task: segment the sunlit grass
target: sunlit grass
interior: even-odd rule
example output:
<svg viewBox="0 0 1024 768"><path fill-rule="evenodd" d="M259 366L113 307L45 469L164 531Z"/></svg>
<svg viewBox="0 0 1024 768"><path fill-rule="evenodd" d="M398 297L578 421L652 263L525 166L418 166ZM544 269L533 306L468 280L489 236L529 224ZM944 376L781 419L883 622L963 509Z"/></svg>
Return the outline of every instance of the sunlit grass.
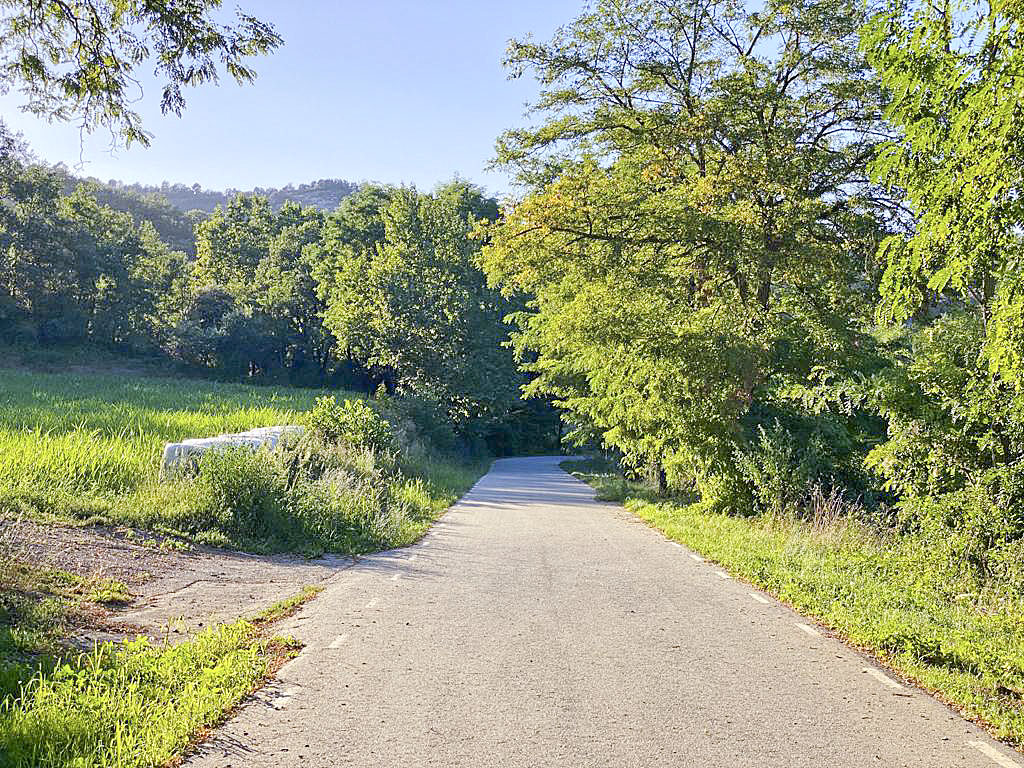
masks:
<svg viewBox="0 0 1024 768"><path fill-rule="evenodd" d="M204 482L189 478L160 479L160 459L165 442L303 421L322 391L248 386L197 380L119 376L94 373L46 374L0 369L0 513L87 523L107 523L145 529L211 545L262 551L298 551L312 556L327 551L355 553L405 545L419 538L439 512L451 504L485 471L487 466L427 455L403 461L401 474L382 477L377 487L358 485L331 494L324 487L307 494L290 489L284 499L279 480L261 459L242 456L214 462ZM244 491L250 479L279 499L255 500L246 511L220 493L231 486ZM366 522L394 513L385 531L369 531ZM374 476L374 456L351 457Z"/></svg>
<svg viewBox="0 0 1024 768"><path fill-rule="evenodd" d="M37 492L75 494L105 498L129 493L158 479L162 445L167 442L295 422L323 391L256 387L203 381L116 376L101 374L48 374L0 369L0 503L5 498Z"/></svg>

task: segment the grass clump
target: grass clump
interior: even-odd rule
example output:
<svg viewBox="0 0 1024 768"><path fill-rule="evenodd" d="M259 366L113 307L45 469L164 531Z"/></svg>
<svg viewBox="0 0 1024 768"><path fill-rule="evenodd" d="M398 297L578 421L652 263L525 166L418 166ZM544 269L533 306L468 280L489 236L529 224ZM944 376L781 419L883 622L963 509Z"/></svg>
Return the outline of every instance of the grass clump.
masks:
<svg viewBox="0 0 1024 768"><path fill-rule="evenodd" d="M0 702L18 693L22 681L29 679L39 667L49 665L48 657L61 653L63 638L75 627L89 622L88 614L98 605L126 602L131 596L124 583L100 577L85 577L55 569L33 566L12 556L0 541Z"/></svg>
<svg viewBox="0 0 1024 768"><path fill-rule="evenodd" d="M202 727L212 725L255 687L270 669L271 659L281 645L258 637L251 623L241 621L204 630L181 645L163 648L154 646L144 638L120 644L105 644L48 672L41 671L24 686L19 696L7 699L0 708L0 763L11 768L89 768L161 766L181 752Z"/></svg>
<svg viewBox="0 0 1024 768"><path fill-rule="evenodd" d="M280 662L297 652L292 640L268 637L265 633L272 624L288 616L323 590L319 586L306 586L300 593L274 604L252 618L211 627L174 646L156 646L145 638L99 645L93 651L64 658L58 656L36 659L35 671L0 701L0 765L12 768L138 768L162 766L179 756L204 728L215 724L270 674Z"/></svg>
<svg viewBox="0 0 1024 768"><path fill-rule="evenodd" d="M595 486L602 498L624 502L633 513L670 537L818 620L854 644L872 652L904 676L915 681L979 721L989 725L996 736L1017 745L1024 744L1024 590L1018 580L992 579L980 582L949 566L929 538L878 528L847 514L836 514L826 496L797 516L736 516L710 511L707 505L683 499L659 499L645 484L626 481L608 465L592 460L588 463L564 462L562 467Z"/></svg>

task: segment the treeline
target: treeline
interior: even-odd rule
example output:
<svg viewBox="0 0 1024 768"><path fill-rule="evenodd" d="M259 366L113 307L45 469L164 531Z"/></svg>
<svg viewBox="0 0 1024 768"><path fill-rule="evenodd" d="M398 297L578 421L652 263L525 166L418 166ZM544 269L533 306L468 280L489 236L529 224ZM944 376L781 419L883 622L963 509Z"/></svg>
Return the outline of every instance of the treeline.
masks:
<svg viewBox="0 0 1024 768"><path fill-rule="evenodd" d="M965 13L950 6L897 1L873 16L854 0L768 2L755 11L730 3L603 0L548 42L513 42L508 56L514 71L532 70L543 87L534 128L508 132L499 142L499 160L528 190L489 231L485 268L496 284L537 298L518 318L517 348L531 358L532 392L553 396L575 426L575 440L600 444L669 491L692 494L709 509L744 515L812 516L824 500L865 522L922 536L939 567L1024 582L1024 285L1021 275L1024 126L1016 96L1024 69L1024 35L1013 7L970 3Z"/></svg>
<svg viewBox="0 0 1024 768"><path fill-rule="evenodd" d="M264 197L274 210L289 202L318 208L325 211L334 211L344 198L354 193L360 187L356 183L340 179L322 179L313 182L279 188L270 187L266 188L258 187L251 190L228 189L224 191L208 190L197 184L189 185L165 182L158 185L126 184L112 179L104 185L112 190L148 198L158 196L164 199L172 206L184 212L196 210L211 214L219 206L223 206L239 195Z"/></svg>
<svg viewBox="0 0 1024 768"><path fill-rule="evenodd" d="M524 381L511 351L502 345L508 334L502 318L522 305L488 287L475 263L480 246L470 235L477 222L496 218L497 204L470 185L456 181L425 195L410 188L365 185L332 213L287 202L276 211L266 198L239 196L196 225L194 257L168 246L152 222L102 204L90 184L65 193L65 178L59 171L25 163L8 150L0 170L0 334L8 343L51 346L92 344L138 355L169 357L190 368L227 378L405 393L422 405L419 421L436 427L431 439L452 449L521 452L557 445L559 420L545 403L522 403L519 390Z"/></svg>

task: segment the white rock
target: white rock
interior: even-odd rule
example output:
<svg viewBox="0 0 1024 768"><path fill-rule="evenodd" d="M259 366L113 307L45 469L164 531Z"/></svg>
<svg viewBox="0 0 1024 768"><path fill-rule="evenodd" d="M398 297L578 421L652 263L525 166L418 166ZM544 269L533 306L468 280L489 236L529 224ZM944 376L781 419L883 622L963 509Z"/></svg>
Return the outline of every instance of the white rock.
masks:
<svg viewBox="0 0 1024 768"><path fill-rule="evenodd" d="M177 443L169 443L165 445L161 462L161 473L196 460L201 455L211 450L239 447L249 447L254 450L264 447L274 450L285 436L300 437L304 432L304 427L299 425L276 426L256 428L242 433L226 434L213 437L187 439Z"/></svg>

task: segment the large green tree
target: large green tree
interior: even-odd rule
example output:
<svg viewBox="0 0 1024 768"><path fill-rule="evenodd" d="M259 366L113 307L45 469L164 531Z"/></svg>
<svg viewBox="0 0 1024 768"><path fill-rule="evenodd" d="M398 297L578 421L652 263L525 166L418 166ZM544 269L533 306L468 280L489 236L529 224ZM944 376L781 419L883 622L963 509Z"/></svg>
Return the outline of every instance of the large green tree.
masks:
<svg viewBox="0 0 1024 768"><path fill-rule="evenodd" d="M514 306L489 287L476 263L481 245L470 236L476 223L497 217L497 204L469 184L455 181L425 195L413 189L366 190L346 201L326 229L322 276L327 307L324 320L341 345L372 370L385 372L385 378L397 390L415 393L439 404L462 427L474 421L481 429L490 420L502 418L518 399L519 377L511 353L501 345L508 335L502 319Z"/></svg>
<svg viewBox="0 0 1024 768"><path fill-rule="evenodd" d="M325 217L319 210L287 202L276 213L265 198L239 195L224 208L219 208L196 228L197 258L188 266L192 297L180 318L179 353L207 365L228 365L254 373L286 368L292 375L324 380L334 353L334 341L322 324L323 309L313 271Z"/></svg>
<svg viewBox="0 0 1024 768"><path fill-rule="evenodd" d="M876 194L864 169L881 132L879 96L856 46L861 6L852 0L767 2L757 11L727 0L601 0L547 43L513 42L508 57L514 75L531 70L543 87L533 127L509 132L499 141L497 162L515 171L527 192L507 207L483 254L489 276L507 289L536 295L532 310L520 315L518 343L524 355L535 354L533 391L553 394L581 426L593 425L635 465L660 464L679 482L707 483L732 467L736 450L750 437L750 423L784 417L798 408L786 399L787 388L803 386L817 369L844 370L853 363L870 307L871 265L877 235Z"/></svg>
<svg viewBox="0 0 1024 768"><path fill-rule="evenodd" d="M1024 17L1019 3L929 2L895 0L873 18L866 31L864 45L890 97L886 115L900 131L900 137L886 145L873 166L877 178L905 196L915 219L912 232L887 239L883 251L887 263L882 289L882 317L901 322L944 299L957 301L977 316L985 335L984 359L992 372L1020 389L1024 384L1024 241L1020 229L1024 208L1020 191L1024 183L1024 114L1021 109L1020 88L1024 72Z"/></svg>
<svg viewBox="0 0 1024 768"><path fill-rule="evenodd" d="M904 330L905 340L888 369L849 389L885 416L889 436L867 458L900 500L899 509L909 521L933 530L941 552L948 546L958 547L956 562L971 562L983 572L995 567L990 556L996 541L1024 537L1024 280L1020 269L1024 246L1020 223L1024 217L1020 191L1024 183L1024 119L1019 96L1024 76L1024 34L1020 4L1008 3L890 1L877 11L864 31L862 44L888 96L886 115L897 134L882 146L871 167L876 179L902 200L911 220L904 229L883 241L880 254L884 267L878 318Z"/></svg>

